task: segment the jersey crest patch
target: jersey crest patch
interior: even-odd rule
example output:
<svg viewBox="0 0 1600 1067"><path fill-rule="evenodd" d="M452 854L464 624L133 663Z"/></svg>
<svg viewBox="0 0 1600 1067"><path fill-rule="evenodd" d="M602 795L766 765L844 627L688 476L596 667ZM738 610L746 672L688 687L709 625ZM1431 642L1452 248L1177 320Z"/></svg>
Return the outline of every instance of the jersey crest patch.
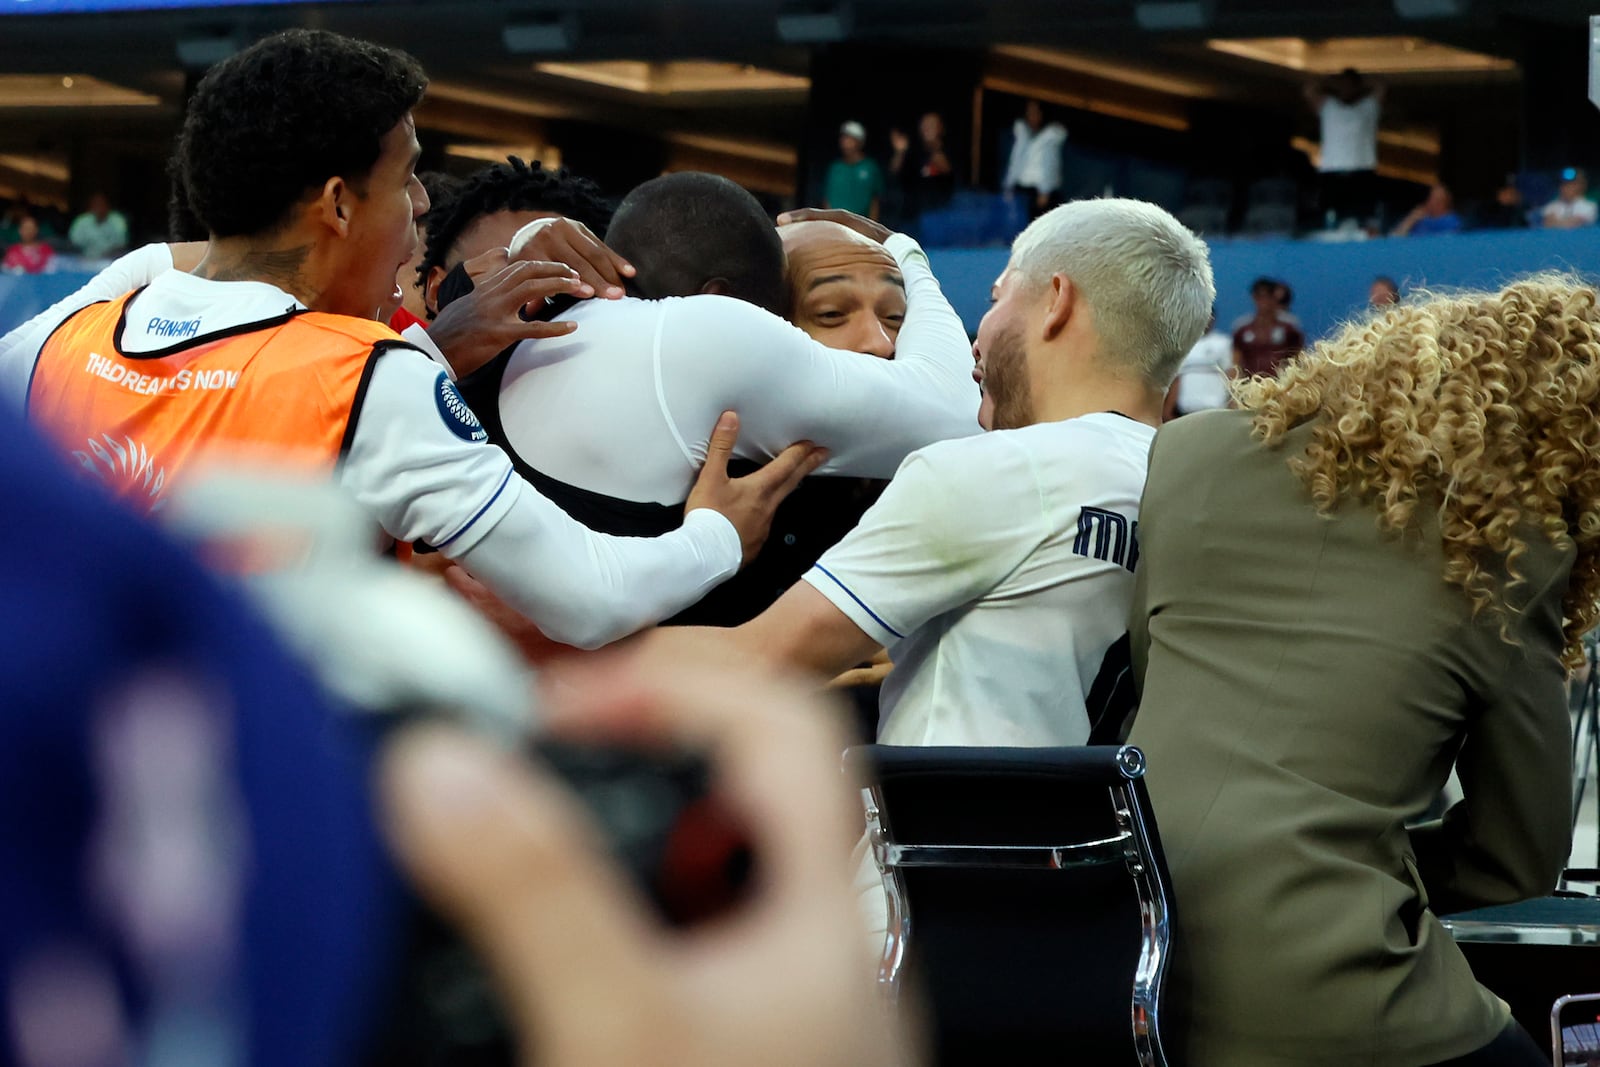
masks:
<svg viewBox="0 0 1600 1067"><path fill-rule="evenodd" d="M446 427L458 437L468 442L481 443L487 441L488 434L455 385L442 371L436 380L435 397L437 408Z"/></svg>

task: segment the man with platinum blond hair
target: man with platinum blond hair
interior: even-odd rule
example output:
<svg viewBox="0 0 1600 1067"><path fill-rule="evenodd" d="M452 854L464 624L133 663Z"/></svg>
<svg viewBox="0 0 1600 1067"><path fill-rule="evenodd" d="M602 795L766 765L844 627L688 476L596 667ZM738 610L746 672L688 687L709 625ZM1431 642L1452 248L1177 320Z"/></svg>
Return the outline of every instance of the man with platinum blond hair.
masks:
<svg viewBox="0 0 1600 1067"><path fill-rule="evenodd" d="M1018 237L977 334L975 376L985 391L978 421L991 433L933 444L910 454L881 498L856 528L766 612L740 628L659 630L647 639L662 649L685 643L719 649L730 658L759 659L832 677L884 645L896 665L882 690L878 740L895 745L1081 745L1090 737L1089 695L1108 653L1124 635L1138 555L1137 524L1149 449L1162 417L1164 397L1182 359L1207 328L1215 291L1205 245L1161 208L1139 201L1107 199L1066 204L1043 215Z"/></svg>

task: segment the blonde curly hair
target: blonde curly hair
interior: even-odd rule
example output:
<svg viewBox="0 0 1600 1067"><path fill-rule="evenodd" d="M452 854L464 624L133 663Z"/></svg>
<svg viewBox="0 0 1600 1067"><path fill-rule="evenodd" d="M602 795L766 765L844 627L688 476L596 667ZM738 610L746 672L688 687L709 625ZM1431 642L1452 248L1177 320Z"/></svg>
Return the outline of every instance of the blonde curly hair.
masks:
<svg viewBox="0 0 1600 1067"><path fill-rule="evenodd" d="M1500 292L1426 297L1349 325L1270 377L1245 381L1234 390L1240 407L1255 412L1254 437L1269 445L1278 444L1289 429L1314 417L1311 445L1289 462L1323 513L1331 512L1346 495L1372 503L1382 528L1403 532L1419 507L1438 508L1445 560L1444 579L1465 591L1474 612L1499 613L1504 637L1515 610L1506 597L1523 580L1516 565L1528 547L1523 535L1537 527L1558 547L1576 546L1576 558L1563 604L1566 664L1582 664L1581 637L1600 619L1600 296L1593 287L1567 275L1543 275L1512 284Z"/></svg>

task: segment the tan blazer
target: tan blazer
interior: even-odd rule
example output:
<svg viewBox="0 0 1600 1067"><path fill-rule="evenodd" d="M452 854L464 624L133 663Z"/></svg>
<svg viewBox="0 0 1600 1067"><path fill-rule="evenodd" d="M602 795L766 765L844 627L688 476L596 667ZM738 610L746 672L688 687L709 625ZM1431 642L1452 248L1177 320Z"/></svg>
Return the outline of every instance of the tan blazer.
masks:
<svg viewBox="0 0 1600 1067"><path fill-rule="evenodd" d="M1437 516L1430 513L1403 539L1380 533L1372 506L1348 501L1332 519L1319 516L1287 461L1309 443L1309 427L1296 428L1277 451L1251 441L1249 414L1219 411L1188 416L1164 427L1155 441L1138 532L1141 549L1131 626L1135 673L1142 681L1142 704L1129 737L1149 755L1149 787L1172 873L1179 924L1171 992L1187 1005L1189 1023L1171 1037L1190 1067L1339 1064L1417 1067L1464 1054L1489 1042L1510 1021L1506 1007L1478 984L1436 915L1550 892L1569 853L1570 751L1559 609L1573 561L1535 533L1523 563L1525 612L1512 626L1519 646L1504 643L1494 622L1471 620L1464 594L1444 582ZM1466 796L1440 823L1406 831L1440 791L1454 761Z"/></svg>

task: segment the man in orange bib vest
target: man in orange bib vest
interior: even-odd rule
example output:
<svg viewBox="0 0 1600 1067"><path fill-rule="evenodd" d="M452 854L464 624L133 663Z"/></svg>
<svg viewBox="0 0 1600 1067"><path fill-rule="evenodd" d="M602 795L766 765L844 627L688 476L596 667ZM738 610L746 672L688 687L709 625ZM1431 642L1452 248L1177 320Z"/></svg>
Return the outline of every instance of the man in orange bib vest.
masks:
<svg viewBox="0 0 1600 1067"><path fill-rule="evenodd" d="M181 192L210 234L208 253L192 274L169 270L141 289L67 314L36 353L24 397L28 416L114 492L146 510L159 510L170 488L207 463L265 460L334 477L388 534L401 541L427 541L483 580L555 639L579 647L597 647L676 612L734 573L764 539L774 507L823 457L809 445L797 445L756 475L731 481L724 468L738 420L725 414L682 526L660 538L614 538L588 532L516 476L438 365L373 318L394 293L396 270L415 250L415 220L429 205L414 170L420 152L411 115L427 83L416 61L402 53L325 32L296 30L269 37L211 69L195 91L176 149ZM528 302L582 290L573 272L555 264L527 263L516 266Z"/></svg>

